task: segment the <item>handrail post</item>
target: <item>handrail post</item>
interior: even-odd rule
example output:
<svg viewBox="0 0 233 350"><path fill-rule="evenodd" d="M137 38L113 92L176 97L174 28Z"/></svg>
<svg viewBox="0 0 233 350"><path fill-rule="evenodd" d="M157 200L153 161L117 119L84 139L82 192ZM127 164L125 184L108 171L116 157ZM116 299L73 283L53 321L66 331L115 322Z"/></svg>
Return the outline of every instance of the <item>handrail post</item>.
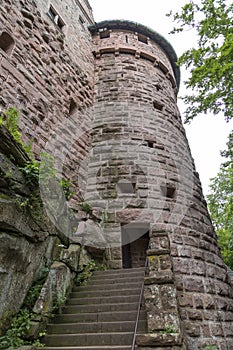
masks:
<svg viewBox="0 0 233 350"><path fill-rule="evenodd" d="M145 268L144 273L143 280L140 293L138 306L137 315L135 326L133 339L132 346L131 350L134 350L136 341L136 337L137 331L139 320L140 312L142 301L144 285L144 278L146 274L146 271L148 262L148 258L146 256Z"/></svg>

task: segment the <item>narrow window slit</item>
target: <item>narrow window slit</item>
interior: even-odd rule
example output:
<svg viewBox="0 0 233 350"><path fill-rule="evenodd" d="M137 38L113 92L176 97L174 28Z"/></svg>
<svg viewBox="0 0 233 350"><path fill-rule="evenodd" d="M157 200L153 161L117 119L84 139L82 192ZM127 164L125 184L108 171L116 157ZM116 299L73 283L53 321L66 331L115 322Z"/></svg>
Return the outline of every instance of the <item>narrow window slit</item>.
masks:
<svg viewBox="0 0 233 350"><path fill-rule="evenodd" d="M13 38L10 34L6 32L2 32L0 36L0 49L2 49L6 54L10 55L12 53L15 43L14 39Z"/></svg>
<svg viewBox="0 0 233 350"><path fill-rule="evenodd" d="M70 100L69 115L71 116L75 114L78 108L78 106L76 102L72 99Z"/></svg>

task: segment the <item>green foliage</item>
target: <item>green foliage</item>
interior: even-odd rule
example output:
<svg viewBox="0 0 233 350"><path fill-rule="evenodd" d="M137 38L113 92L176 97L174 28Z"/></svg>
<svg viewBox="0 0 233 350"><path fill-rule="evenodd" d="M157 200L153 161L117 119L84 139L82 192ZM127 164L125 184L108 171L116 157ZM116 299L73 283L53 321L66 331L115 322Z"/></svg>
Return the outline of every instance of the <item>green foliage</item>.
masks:
<svg viewBox="0 0 233 350"><path fill-rule="evenodd" d="M40 175L39 173L40 181L43 185L43 191L48 193L48 195L52 193L49 192L54 192L54 186L59 185L57 186L61 186L66 200L67 200L71 199L69 198L75 193L71 190L72 184L70 180L63 177L59 181L57 171L54 164L54 159L52 155L47 153L48 152L41 152Z"/></svg>
<svg viewBox="0 0 233 350"><path fill-rule="evenodd" d="M0 338L0 349L13 349L22 345L25 343L24 339L27 335L30 328L30 324L31 314L28 310L24 309L23 309L13 318L11 323L11 327L4 336Z"/></svg>
<svg viewBox="0 0 233 350"><path fill-rule="evenodd" d="M78 285L86 285L89 280L92 276L94 272L94 271L107 270L107 266L104 264L98 264L95 260L91 259L82 271L78 272L76 277L75 280L75 284Z"/></svg>
<svg viewBox="0 0 233 350"><path fill-rule="evenodd" d="M23 307L20 310L12 319L10 328L8 330L5 335L0 338L0 349L14 349L20 346L25 345L32 345L37 347L41 347L45 346L40 342L40 339L33 340L29 340L30 330L31 326L31 322L34 316L34 315L31 311L34 305L40 294L45 278L39 282L35 284L30 288L24 301ZM43 332L38 335L41 337L45 334Z"/></svg>
<svg viewBox="0 0 233 350"><path fill-rule="evenodd" d="M43 284L44 283L36 283L30 288L24 301L24 307L28 309L32 309L34 305L40 294Z"/></svg>
<svg viewBox="0 0 233 350"><path fill-rule="evenodd" d="M166 325L168 326L163 330L160 331L161 334L166 334L177 333L173 325L171 323L170 325Z"/></svg>
<svg viewBox="0 0 233 350"><path fill-rule="evenodd" d="M27 163L24 168L20 168L21 170L24 174L26 178L28 183L30 184L34 183L38 183L39 179L40 165L40 163L36 161L30 161L32 162L27 162Z"/></svg>
<svg viewBox="0 0 233 350"><path fill-rule="evenodd" d="M21 133L19 132L19 128L18 124L19 120L19 112L16 108L12 107L13 108L9 108L3 112L0 116L0 125L4 125L8 130L11 134L15 141L19 143L30 158L33 159L32 150L32 141L31 141L27 144L22 141Z"/></svg>
<svg viewBox="0 0 233 350"><path fill-rule="evenodd" d="M92 208L90 204L86 202L83 202L79 204L81 209L88 214L92 214L93 209Z"/></svg>
<svg viewBox="0 0 233 350"><path fill-rule="evenodd" d="M31 312L29 310L25 309L21 309L17 315L12 319L11 326L8 330L4 336L0 337L0 349L6 349L10 350L14 349L23 345L33 345L41 347L43 346L38 339L35 341L29 341L27 338L30 328L30 324L32 316Z"/></svg>
<svg viewBox="0 0 233 350"><path fill-rule="evenodd" d="M211 179L210 189L211 193L207 196L209 211L219 239L218 243L219 243L224 260L227 265L233 270L233 218L232 214L233 210L233 133L231 133L229 137L229 141L227 144L228 148L225 152L221 152L223 156L227 157L227 160L222 164L218 173L215 178Z"/></svg>
<svg viewBox="0 0 233 350"><path fill-rule="evenodd" d="M220 348L216 345L208 345L204 347L203 350L217 350Z"/></svg>
<svg viewBox="0 0 233 350"><path fill-rule="evenodd" d="M60 184L63 189L63 190L66 200L69 200L71 196L76 192L72 191L71 190L71 185L72 185L70 180L68 179L62 178L60 182Z"/></svg>
<svg viewBox="0 0 233 350"><path fill-rule="evenodd" d="M78 272L76 277L75 280L75 284L78 285L86 285L89 280L93 274L93 273L96 269L96 264L94 260L90 260L88 263L81 272Z"/></svg>
<svg viewBox="0 0 233 350"><path fill-rule="evenodd" d="M187 29L192 29L196 31L198 39L196 47L191 48L182 54L178 61L178 65L185 65L185 67L191 70L191 76L185 83L187 87L192 89L195 93L191 95L187 95L182 98L188 107L185 114L186 121L189 121L202 112L206 113L210 111L216 114L222 111L228 121L233 115L233 85L232 81L233 69L233 3L226 0L202 0L197 2L189 0L182 8L180 13L171 13L167 16L173 16L173 20L179 24L171 33L176 33L181 32Z"/></svg>
<svg viewBox="0 0 233 350"><path fill-rule="evenodd" d="M19 113L16 108L10 108L3 112L3 113L0 117L0 124L4 125L8 130L16 141L21 144L22 144L21 135L19 131L18 132L18 127Z"/></svg>
<svg viewBox="0 0 233 350"><path fill-rule="evenodd" d="M54 317L56 313L61 313L62 307L65 303L67 299L67 297L65 293L66 292L60 292L56 297L56 302L54 304L52 308L52 312L50 313L49 317L52 318Z"/></svg>

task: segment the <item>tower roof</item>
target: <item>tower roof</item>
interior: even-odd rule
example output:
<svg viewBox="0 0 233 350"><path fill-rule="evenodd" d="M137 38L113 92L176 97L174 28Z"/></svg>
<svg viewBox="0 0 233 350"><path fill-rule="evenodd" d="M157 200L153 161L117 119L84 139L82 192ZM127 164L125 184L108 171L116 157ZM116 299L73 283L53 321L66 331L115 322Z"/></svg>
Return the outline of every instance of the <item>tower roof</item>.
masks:
<svg viewBox="0 0 233 350"><path fill-rule="evenodd" d="M180 70L176 63L177 61L177 56L175 51L170 43L161 35L157 32L148 27L136 22L125 20L105 20L90 26L89 28L91 33L93 34L97 33L100 29L104 28L109 29L119 29L132 31L137 32L148 37L156 43L163 49L170 61L173 69L177 84L178 89L179 88L180 80Z"/></svg>

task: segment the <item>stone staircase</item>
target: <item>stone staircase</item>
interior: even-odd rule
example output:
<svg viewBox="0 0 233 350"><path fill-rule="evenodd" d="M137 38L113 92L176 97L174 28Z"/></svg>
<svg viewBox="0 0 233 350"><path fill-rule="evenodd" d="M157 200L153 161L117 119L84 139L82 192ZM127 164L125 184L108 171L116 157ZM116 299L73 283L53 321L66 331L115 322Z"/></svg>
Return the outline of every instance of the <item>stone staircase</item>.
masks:
<svg viewBox="0 0 233 350"><path fill-rule="evenodd" d="M53 319L53 323L48 325L47 334L43 340L45 344L44 350L111 350L132 350L132 345L141 288L144 277L144 268L134 268L132 269L97 271L95 272L88 284L84 286L74 287L66 304L63 308L62 313L58 315ZM146 332L146 316L144 306L141 307L140 318L138 332Z"/></svg>

